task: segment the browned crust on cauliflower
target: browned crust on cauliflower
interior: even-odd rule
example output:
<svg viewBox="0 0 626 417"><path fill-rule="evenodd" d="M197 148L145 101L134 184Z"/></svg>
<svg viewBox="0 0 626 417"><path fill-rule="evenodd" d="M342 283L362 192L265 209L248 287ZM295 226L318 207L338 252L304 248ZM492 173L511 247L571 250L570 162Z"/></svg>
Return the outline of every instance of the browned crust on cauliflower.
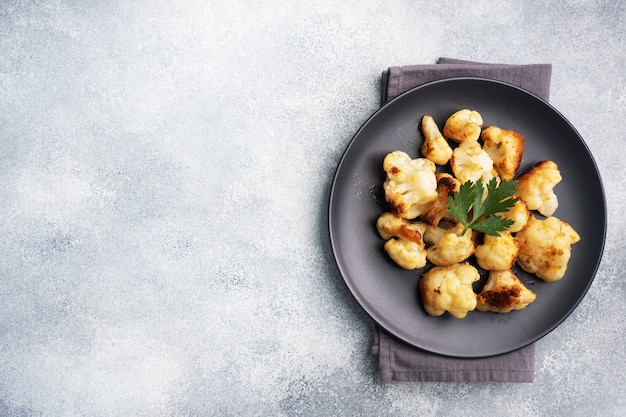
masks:
<svg viewBox="0 0 626 417"><path fill-rule="evenodd" d="M527 225L516 235L516 239L520 245L520 251L518 255L517 262L526 272L533 273L538 277L549 282L556 281L563 278L568 267L568 263L571 256L571 245L577 243L581 239L579 235L571 225L555 217L549 217L544 220L539 219L534 216L530 216Z"/></svg>
<svg viewBox="0 0 626 417"><path fill-rule="evenodd" d="M413 219L419 216L429 203L437 198L437 182L435 174L435 163L425 158L412 159L409 155L401 151L395 151L387 154L383 162L383 168L388 175L383 185L386 200L393 212L400 217L408 219Z"/></svg>
<svg viewBox="0 0 626 417"><path fill-rule="evenodd" d="M423 240L422 236L425 228L424 225L420 227L419 223L412 223L389 212L381 214L377 220L376 227L381 237L385 240L387 240L395 236L419 244L423 244Z"/></svg>
<svg viewBox="0 0 626 417"><path fill-rule="evenodd" d="M483 148L489 155L494 162L494 167L501 179L512 180L515 176L516 171L519 169L523 154L525 145L524 137L519 133L515 131L502 129L495 126L488 126L482 131L481 136L483 143Z"/></svg>
<svg viewBox="0 0 626 417"><path fill-rule="evenodd" d="M412 223L389 212L385 212L377 219L376 226L381 237L385 240L384 249L390 258L398 265L405 269L409 270L422 268L427 264L427 254L422 237L426 227L425 225L418 223Z"/></svg>
<svg viewBox="0 0 626 417"><path fill-rule="evenodd" d="M424 156L436 164L441 165L447 164L453 152L451 147L441 133L436 123L432 117L428 115L424 115L420 126L424 137L420 150Z"/></svg>
<svg viewBox="0 0 626 417"><path fill-rule="evenodd" d="M476 308L477 300L476 295L473 291L472 284L479 280L479 274L477 269L468 263L460 263L449 266L436 266L432 268L422 276L419 282L419 289L424 307L428 314L434 316L439 316L443 314L447 311L453 316L457 318L464 318L468 312Z"/></svg>
<svg viewBox="0 0 626 417"><path fill-rule="evenodd" d="M557 164L551 160L545 160L536 164L518 178L518 191L519 197L523 199L530 210L536 210L541 214L547 217L551 216L556 210L558 206L558 200L553 188L560 182L562 178Z"/></svg>
<svg viewBox="0 0 626 417"><path fill-rule="evenodd" d="M437 190L438 196L436 200L430 203L430 204L424 211L421 216L421 221L431 226L437 226L441 220L445 217L448 212L448 197L453 195L460 188L460 183L457 179L446 173L436 173L437 183Z"/></svg>
<svg viewBox="0 0 626 417"><path fill-rule="evenodd" d="M523 284L514 274L511 270L505 270L503 271L491 271L487 282L477 297L477 310L482 311L488 311L502 313L507 313L516 310L524 309L536 299L536 293L526 288Z"/></svg>
<svg viewBox="0 0 626 417"><path fill-rule="evenodd" d="M461 143L467 141L477 141L480 136L480 134L483 122L482 116L477 111L466 109L461 109L450 116L445 122L443 130L443 136L456 142Z"/></svg>

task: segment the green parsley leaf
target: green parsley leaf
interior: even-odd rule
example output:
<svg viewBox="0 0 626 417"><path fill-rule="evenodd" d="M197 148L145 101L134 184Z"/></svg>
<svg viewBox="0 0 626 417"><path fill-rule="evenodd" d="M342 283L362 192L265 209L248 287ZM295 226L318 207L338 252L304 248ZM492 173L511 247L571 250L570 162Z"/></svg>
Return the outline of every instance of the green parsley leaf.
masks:
<svg viewBox="0 0 626 417"><path fill-rule="evenodd" d="M475 182L469 181L462 184L457 192L448 198L448 207L450 214L458 220L464 226L463 235L469 228L489 235L498 236L500 231L507 230L515 221L505 218L497 214L509 211L519 199L512 197L516 194L517 180L503 180L498 184L497 178L492 178L485 187L480 179Z"/></svg>

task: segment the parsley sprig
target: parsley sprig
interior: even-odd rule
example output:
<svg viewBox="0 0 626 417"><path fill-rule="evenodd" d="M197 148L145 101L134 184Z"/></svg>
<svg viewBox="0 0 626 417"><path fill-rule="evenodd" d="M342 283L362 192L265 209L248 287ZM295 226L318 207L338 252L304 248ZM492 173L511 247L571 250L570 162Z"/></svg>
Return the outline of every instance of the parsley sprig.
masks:
<svg viewBox="0 0 626 417"><path fill-rule="evenodd" d="M480 179L475 182L469 181L462 184L457 192L448 197L448 208L450 213L464 226L463 235L469 228L493 236L499 236L499 232L507 230L515 221L503 217L497 214L507 212L519 199L512 196L516 195L517 180L502 180L499 185L496 178L492 178L487 184L485 189ZM486 195L483 200L483 195L486 190Z"/></svg>

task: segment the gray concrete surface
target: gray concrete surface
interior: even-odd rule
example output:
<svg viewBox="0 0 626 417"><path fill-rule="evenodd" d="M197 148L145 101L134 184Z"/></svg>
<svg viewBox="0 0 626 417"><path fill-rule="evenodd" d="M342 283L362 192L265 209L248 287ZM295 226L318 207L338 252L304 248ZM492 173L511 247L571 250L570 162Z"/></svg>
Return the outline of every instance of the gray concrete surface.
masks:
<svg viewBox="0 0 626 417"><path fill-rule="evenodd" d="M468 416L621 416L625 413L626 340L624 215L626 180L624 121L626 103L624 54L626 13L623 1L410 1L406 0L298 1L106 1L48 0L39 2L4 0L0 6L0 416ZM607 189L609 224L605 254L595 281L583 302L559 328L538 343L534 384L460 383L380 383L370 349L371 325L341 281L327 239L326 212L330 182L342 152L356 130L379 105L379 73L389 66L435 62L439 56L503 63L553 63L552 103L578 128L596 159Z"/></svg>

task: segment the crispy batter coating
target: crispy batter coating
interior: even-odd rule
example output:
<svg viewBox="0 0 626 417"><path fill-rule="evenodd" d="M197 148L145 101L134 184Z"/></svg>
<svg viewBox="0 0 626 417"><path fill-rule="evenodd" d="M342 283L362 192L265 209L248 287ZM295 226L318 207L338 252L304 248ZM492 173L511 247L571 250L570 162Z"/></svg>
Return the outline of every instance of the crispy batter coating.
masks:
<svg viewBox="0 0 626 417"><path fill-rule="evenodd" d="M436 123L432 117L428 115L424 115L421 124L421 130L424 136L424 140L421 146L421 151L424 156L436 164L441 165L447 164L452 154L452 149L446 140L442 135Z"/></svg>
<svg viewBox="0 0 626 417"><path fill-rule="evenodd" d="M435 174L435 163L425 158L411 159L407 154L401 151L394 151L385 156L382 168L387 172L387 177L383 185L386 200L395 214L405 219L413 219L419 216L429 203L437 198L437 182Z"/></svg>
<svg viewBox="0 0 626 417"><path fill-rule="evenodd" d="M559 169L556 163L550 160L546 160L538 163L518 178L518 191L519 197L523 199L530 210L536 210L543 215L547 217L553 215L558 206L558 199L554 192L554 188L562 179Z"/></svg>
<svg viewBox="0 0 626 417"><path fill-rule="evenodd" d="M468 263L462 263L449 266L436 266L432 268L423 275L419 282L419 289L424 307L428 314L434 316L439 316L443 314L447 311L453 316L457 318L464 318L468 312L474 310L477 304L477 297L472 288L472 284L479 280L479 274L477 269Z"/></svg>
<svg viewBox="0 0 626 417"><path fill-rule="evenodd" d="M489 155L494 162L494 167L501 179L511 180L515 177L515 173L519 168L524 150L524 138L520 133L510 130L504 130L494 126L488 126L482 131L481 136L483 143L483 148Z"/></svg>
<svg viewBox="0 0 626 417"><path fill-rule="evenodd" d="M468 141L477 141L480 136L483 120L481 115L476 111L466 109L462 109L452 114L445 122L443 130L443 135L447 138L456 142L460 143Z"/></svg>
<svg viewBox="0 0 626 417"><path fill-rule="evenodd" d="M580 241L581 237L571 225L555 217L549 217L544 220L537 219L534 215L531 215L526 226L516 234L516 239L520 246L517 262L525 271L536 274L539 278L549 282L560 280L565 274L571 254L571 245Z"/></svg>
<svg viewBox="0 0 626 417"><path fill-rule="evenodd" d="M503 270L501 271L491 271L487 282L477 297L477 310L484 312L488 311L502 313L507 313L516 310L524 309L536 299L536 293L528 289L524 285L515 275L511 270Z"/></svg>
<svg viewBox="0 0 626 417"><path fill-rule="evenodd" d="M437 199L430 203L421 216L421 221L431 226L437 226L444 217L452 218L448 214L448 197L453 195L460 188L460 182L449 174L445 173L436 173L437 183L437 191L438 195Z"/></svg>
<svg viewBox="0 0 626 417"><path fill-rule="evenodd" d="M485 235L483 244L476 247L475 253L476 261L481 268L488 270L506 270L511 268L516 261L519 251L519 244L511 234L507 232L500 232L500 236Z"/></svg>

